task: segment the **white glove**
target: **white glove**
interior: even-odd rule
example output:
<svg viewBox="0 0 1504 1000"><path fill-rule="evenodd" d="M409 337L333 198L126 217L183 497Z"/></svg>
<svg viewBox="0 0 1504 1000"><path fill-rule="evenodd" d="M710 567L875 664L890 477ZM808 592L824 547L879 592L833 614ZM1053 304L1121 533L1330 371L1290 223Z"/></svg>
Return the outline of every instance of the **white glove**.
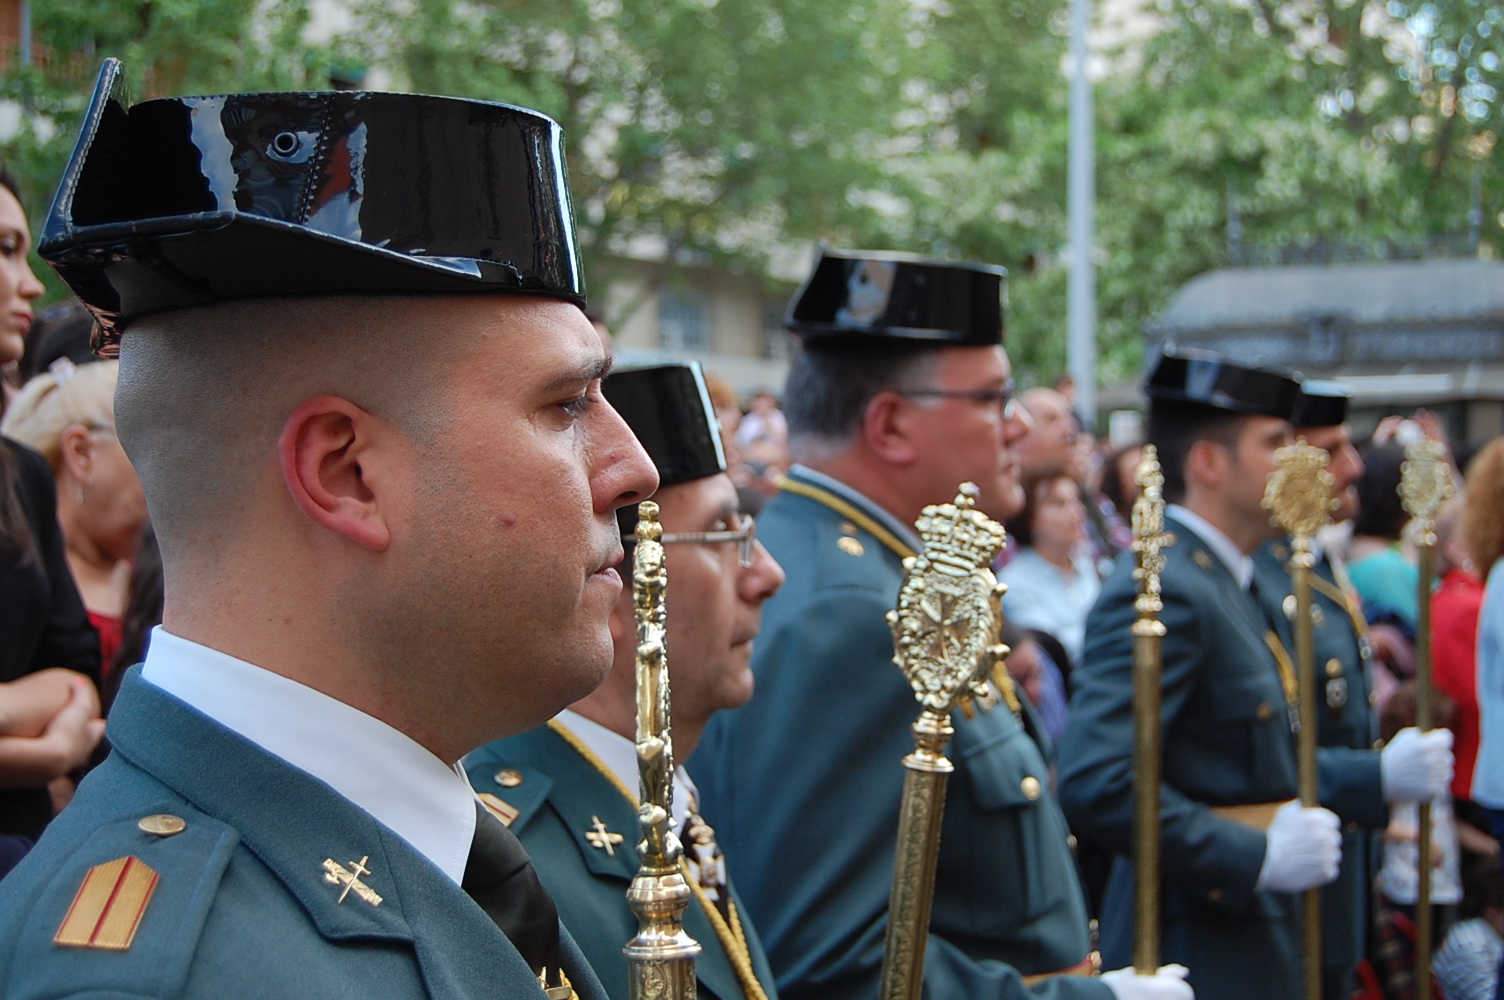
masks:
<svg viewBox="0 0 1504 1000"><path fill-rule="evenodd" d="M1381 753L1381 773L1384 798L1389 802L1408 801L1430 801L1446 790L1454 776L1453 733L1446 729L1435 729L1424 732L1412 727L1401 730L1390 740Z"/></svg>
<svg viewBox="0 0 1504 1000"><path fill-rule="evenodd" d="M1266 854L1256 886L1259 891L1298 892L1328 884L1337 878L1341 855L1340 821L1335 814L1323 808L1303 808L1297 800L1284 804L1278 809L1268 830Z"/></svg>
<svg viewBox="0 0 1504 1000"><path fill-rule="evenodd" d="M1109 987L1117 1000L1194 1000L1194 991L1185 979L1189 972L1185 966L1174 964L1160 967L1156 975L1140 975L1131 967L1107 972L1101 975L1101 982Z"/></svg>

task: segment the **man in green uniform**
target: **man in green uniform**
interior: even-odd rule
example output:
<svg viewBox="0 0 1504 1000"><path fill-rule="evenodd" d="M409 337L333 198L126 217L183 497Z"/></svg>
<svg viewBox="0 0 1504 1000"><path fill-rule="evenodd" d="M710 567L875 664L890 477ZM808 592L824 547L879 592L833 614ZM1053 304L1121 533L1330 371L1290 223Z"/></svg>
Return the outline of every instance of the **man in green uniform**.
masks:
<svg viewBox="0 0 1504 1000"><path fill-rule="evenodd" d="M719 426L698 366L694 363L616 371L603 382L603 392L653 457L662 484L653 499L660 507L668 578L667 619L674 753L687 759L713 713L740 706L752 695L751 654L763 602L783 584L783 571L752 534L752 522L740 509L735 488L725 471ZM633 595L627 587L610 617L615 659L606 683L540 729L491 744L466 756L465 767L483 802L519 837L557 903L563 920L614 1000L628 1000L628 973L622 946L637 933L637 919L628 909L625 892L639 865L634 846L638 841L635 678L637 639ZM777 995L762 947L727 878L725 861L696 801L695 787L681 765L676 772L674 811L694 894L684 917L685 930L704 949L696 962L699 996L711 1000L764 1000ZM636 505L618 511L628 551L621 575L629 580Z"/></svg>
<svg viewBox="0 0 1504 1000"><path fill-rule="evenodd" d="M581 308L584 302L557 124L533 112L485 102L363 93L225 95L154 100L126 109L117 61L107 61L39 248L96 315L98 342L121 353L117 432L144 485L165 568L164 617L143 664L126 674L108 724L113 753L0 888L0 994L11 1000L81 996L260 998L605 998L516 838L481 808L455 763L474 747L532 728L597 687L611 665L609 614L620 593L617 509L657 488L653 465L599 391L608 360Z"/></svg>
<svg viewBox="0 0 1504 1000"><path fill-rule="evenodd" d="M1451 733L1443 728L1423 734L1412 728L1395 735L1382 758L1372 752L1379 730L1370 702L1371 654L1361 605L1346 576L1341 555L1318 542L1312 582L1314 655L1319 707L1319 741L1325 756L1347 756L1357 767L1380 767L1387 801L1435 797L1450 769ZM1365 954L1369 927L1373 831L1387 827L1388 809L1371 801L1364 817L1344 825L1341 866L1337 880L1322 890L1323 989L1328 1000L1345 1000L1353 993L1355 969ZM1355 484L1363 471L1362 459L1353 446L1347 421L1348 393L1340 383L1306 379L1292 421L1296 436L1327 451L1337 505L1334 521L1350 520L1358 511ZM1264 545L1254 556L1259 592L1273 618L1289 617L1295 604L1287 566L1291 554L1287 539L1277 538Z"/></svg>
<svg viewBox="0 0 1504 1000"><path fill-rule="evenodd" d="M1000 520L1022 507L1015 445L1029 425L1012 406L1009 362L1002 346L1002 270L992 267L932 262L900 255L825 253L790 308L789 326L804 341L789 374L784 400L796 465L758 519L759 535L789 575L785 588L768 603L753 665L758 694L746 707L713 718L691 766L785 998L863 999L876 995L882 964L906 754L918 708L908 682L892 662L893 644L884 615L895 606L905 559L921 546L913 525L924 505L951 501L963 480L979 486L978 508ZM1030 997L1189 997L1190 991L1174 974L1140 977L1120 972L1094 978L1086 909L1060 813L1048 788L1050 748L1033 713L1001 669L989 681L989 694L954 714L953 764L945 806L924 979L926 996L994 1000Z"/></svg>
<svg viewBox="0 0 1504 1000"><path fill-rule="evenodd" d="M1161 579L1163 595L1163 735L1161 940L1165 959L1187 963L1198 996L1215 1000L1300 997L1301 942L1298 893L1330 883L1338 876L1341 821L1368 822L1383 810L1384 792L1377 755L1322 752L1319 763L1322 808L1299 807L1294 737L1296 677L1289 656L1289 620L1272 617L1263 602L1251 555L1273 534L1262 500L1277 449L1287 444L1300 385L1285 374L1240 366L1203 352L1165 352L1148 376L1149 441L1157 446L1165 477L1168 526L1174 537ZM1136 589L1130 557L1121 557L1087 621L1087 646L1061 747L1061 802L1078 830L1119 854L1103 902L1102 945L1109 959L1130 954L1133 937L1132 806L1133 740L1131 627Z"/></svg>

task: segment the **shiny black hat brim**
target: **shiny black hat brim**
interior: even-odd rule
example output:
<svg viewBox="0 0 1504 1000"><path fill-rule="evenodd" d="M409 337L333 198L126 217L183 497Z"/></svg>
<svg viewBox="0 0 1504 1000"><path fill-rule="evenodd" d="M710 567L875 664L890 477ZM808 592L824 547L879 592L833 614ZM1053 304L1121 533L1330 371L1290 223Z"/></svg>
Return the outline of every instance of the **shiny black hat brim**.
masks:
<svg viewBox="0 0 1504 1000"><path fill-rule="evenodd" d="M1295 428L1312 428L1340 426L1348 421L1350 399L1346 393L1329 393L1308 391L1303 388L1292 417L1292 423Z"/></svg>
<svg viewBox="0 0 1504 1000"><path fill-rule="evenodd" d="M1293 416L1300 393L1300 383L1291 373L1240 365L1208 352L1166 350L1157 361L1146 380L1145 392L1152 402L1161 400L1194 403L1232 413L1269 416L1287 420Z"/></svg>
<svg viewBox="0 0 1504 1000"><path fill-rule="evenodd" d="M39 250L94 313L106 340L115 340L131 320L148 313L261 295L533 293L586 303L558 125L544 115L504 105L435 97L348 92L247 94L161 99L127 108L118 60L106 60L77 145L40 238Z"/></svg>
<svg viewBox="0 0 1504 1000"><path fill-rule="evenodd" d="M996 346L1003 340L1006 271L999 267L929 259L904 254L869 252L833 252L822 249L815 266L791 302L785 325L808 345L855 346L879 338L937 345Z"/></svg>
<svg viewBox="0 0 1504 1000"><path fill-rule="evenodd" d="M616 369L602 381L602 393L631 429L657 468L661 488L704 478L727 470L718 420L697 362Z"/></svg>

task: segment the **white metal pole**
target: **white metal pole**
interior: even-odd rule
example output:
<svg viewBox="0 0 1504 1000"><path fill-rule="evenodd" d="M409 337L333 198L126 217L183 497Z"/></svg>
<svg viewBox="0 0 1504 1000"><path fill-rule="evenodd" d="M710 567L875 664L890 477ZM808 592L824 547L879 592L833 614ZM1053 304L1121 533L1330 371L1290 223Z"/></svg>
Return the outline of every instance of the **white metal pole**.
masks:
<svg viewBox="0 0 1504 1000"><path fill-rule="evenodd" d="M1068 293L1068 369L1076 388L1076 409L1090 430L1096 427L1096 323L1094 247L1094 119L1092 87L1087 71L1088 51L1087 40L1091 17L1090 0L1071 0L1071 67L1069 117L1068 219L1070 254Z"/></svg>

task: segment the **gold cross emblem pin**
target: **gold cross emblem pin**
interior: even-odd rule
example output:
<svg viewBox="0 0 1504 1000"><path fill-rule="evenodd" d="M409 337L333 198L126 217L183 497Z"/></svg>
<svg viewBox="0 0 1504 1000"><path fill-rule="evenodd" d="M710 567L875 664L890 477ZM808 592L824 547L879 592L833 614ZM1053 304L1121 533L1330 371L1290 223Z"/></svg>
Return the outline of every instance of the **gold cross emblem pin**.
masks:
<svg viewBox="0 0 1504 1000"><path fill-rule="evenodd" d="M614 856L615 845L621 844L624 838L622 834L608 831L602 820L598 816L592 815L593 829L585 833L586 840L594 847L598 849L604 849L609 856Z"/></svg>
<svg viewBox="0 0 1504 1000"><path fill-rule="evenodd" d="M380 905L382 897L359 880L372 872L365 866L370 857L364 856L357 862L351 862L349 869L331 859L326 859L323 863L325 881L334 885L343 885L343 889L336 903L341 905L352 891L360 898L374 907Z"/></svg>

